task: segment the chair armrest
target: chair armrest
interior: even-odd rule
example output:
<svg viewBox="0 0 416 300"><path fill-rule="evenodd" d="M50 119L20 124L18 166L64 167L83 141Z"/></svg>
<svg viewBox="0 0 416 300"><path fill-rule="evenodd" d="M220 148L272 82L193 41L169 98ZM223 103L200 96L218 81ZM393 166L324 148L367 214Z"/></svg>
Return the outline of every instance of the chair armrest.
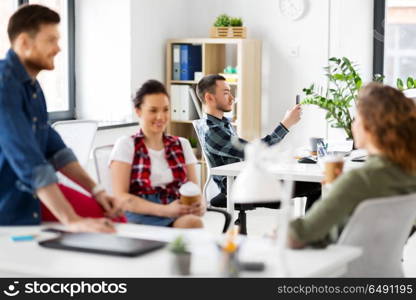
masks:
<svg viewBox="0 0 416 300"><path fill-rule="evenodd" d="M225 210L216 208L208 207L207 210L208 211L221 213L225 217L225 221L223 229L223 233L226 233L230 225L231 221L231 215L226 211Z"/></svg>

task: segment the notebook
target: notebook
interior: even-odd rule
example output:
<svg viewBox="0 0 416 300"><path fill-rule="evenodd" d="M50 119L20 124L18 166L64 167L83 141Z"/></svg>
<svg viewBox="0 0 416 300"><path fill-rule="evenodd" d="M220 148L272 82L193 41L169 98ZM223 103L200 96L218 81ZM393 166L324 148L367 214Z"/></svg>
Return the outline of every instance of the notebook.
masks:
<svg viewBox="0 0 416 300"><path fill-rule="evenodd" d="M132 257L147 253L164 247L167 243L163 242L136 238L130 238L118 236L110 234L90 233L73 233L65 232L58 237L46 240L39 241L39 245L48 248L94 253L103 254Z"/></svg>

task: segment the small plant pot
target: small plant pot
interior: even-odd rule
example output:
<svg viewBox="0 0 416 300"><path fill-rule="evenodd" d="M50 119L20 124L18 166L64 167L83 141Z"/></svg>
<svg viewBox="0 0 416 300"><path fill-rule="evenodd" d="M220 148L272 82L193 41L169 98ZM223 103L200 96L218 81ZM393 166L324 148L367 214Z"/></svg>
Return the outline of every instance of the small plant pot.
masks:
<svg viewBox="0 0 416 300"><path fill-rule="evenodd" d="M246 38L247 32L246 27L234 26L229 26L227 27L211 27L210 33L210 37L213 38Z"/></svg>
<svg viewBox="0 0 416 300"><path fill-rule="evenodd" d="M192 150L196 158L197 157L198 158L200 154L199 151L199 149L197 148L192 148Z"/></svg>
<svg viewBox="0 0 416 300"><path fill-rule="evenodd" d="M186 276L190 275L191 259L191 254L190 252L186 252L184 253L171 253L171 274L175 276Z"/></svg>

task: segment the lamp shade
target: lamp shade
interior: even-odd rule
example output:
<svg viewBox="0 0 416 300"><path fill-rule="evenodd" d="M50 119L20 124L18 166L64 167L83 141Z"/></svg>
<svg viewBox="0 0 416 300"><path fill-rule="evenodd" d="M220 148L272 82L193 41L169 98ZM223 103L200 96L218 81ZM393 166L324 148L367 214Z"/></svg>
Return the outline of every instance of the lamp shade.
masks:
<svg viewBox="0 0 416 300"><path fill-rule="evenodd" d="M264 159L265 155L263 155L267 150L265 145L261 142L257 141L246 146L245 153L247 161L243 169L237 177L232 187L231 194L231 200L235 203L245 203L268 202L277 202L281 193L281 184L265 167L266 163Z"/></svg>

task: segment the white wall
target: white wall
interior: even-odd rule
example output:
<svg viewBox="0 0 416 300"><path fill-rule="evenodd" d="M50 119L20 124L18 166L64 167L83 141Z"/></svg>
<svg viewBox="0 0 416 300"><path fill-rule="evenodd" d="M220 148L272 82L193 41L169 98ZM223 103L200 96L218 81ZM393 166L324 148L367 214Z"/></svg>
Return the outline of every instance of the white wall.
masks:
<svg viewBox="0 0 416 300"><path fill-rule="evenodd" d="M131 66L132 70L131 85L131 92L134 93L140 86L144 82L149 79L156 79L164 82L166 79L165 73L166 65L165 54L166 40L170 38L187 38L189 33L188 26L188 15L187 0L162 0L140 1L132 0L131 19L131 29L132 37Z"/></svg>
<svg viewBox="0 0 416 300"><path fill-rule="evenodd" d="M360 64L364 80L368 80L372 71L372 32L373 0L307 0L308 7L304 17L297 21L292 21L280 14L277 0L264 0L260 1L250 0L210 0L208 6L205 0L192 0L189 9L194 12L192 24L198 24L191 28L190 36L206 36L209 28L218 14L225 13L235 16L242 17L248 29L248 37L262 40L263 45L262 87L263 97L262 117L264 134L270 132L282 118L286 110L293 106L296 93L300 95L303 88L315 83L326 86L323 68L327 63L327 59L332 56L347 56ZM292 129L290 134L285 139L296 147L305 144L310 136L327 136L327 128L323 112L315 107L305 105L302 121ZM298 54L295 58L289 53L293 48L298 49ZM329 130L332 136L336 136L333 130Z"/></svg>
<svg viewBox="0 0 416 300"><path fill-rule="evenodd" d="M363 82L368 82L372 80L373 58L373 15L374 3L370 0L331 0L330 5L330 57L334 56L341 57L347 57L359 65L359 72L362 76ZM327 136L331 139L339 139L347 137L343 130L336 129L330 129Z"/></svg>
<svg viewBox="0 0 416 300"><path fill-rule="evenodd" d="M131 63L130 57L131 49L130 0L76 0L75 5L76 31L76 81L77 117L84 119L93 119L101 121L126 120L131 120L130 93Z"/></svg>
<svg viewBox="0 0 416 300"><path fill-rule="evenodd" d="M331 17L330 15L331 31L330 56L345 56L360 64L360 72L363 76L363 81L367 82L372 79L373 45L373 14L374 4L372 0L331 0Z"/></svg>

